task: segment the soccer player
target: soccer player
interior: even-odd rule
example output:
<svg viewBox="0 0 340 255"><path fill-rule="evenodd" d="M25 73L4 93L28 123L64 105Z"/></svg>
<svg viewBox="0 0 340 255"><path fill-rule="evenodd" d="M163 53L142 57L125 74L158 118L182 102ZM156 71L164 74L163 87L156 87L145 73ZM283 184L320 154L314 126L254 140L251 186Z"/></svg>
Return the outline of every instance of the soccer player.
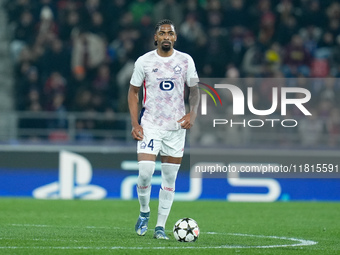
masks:
<svg viewBox="0 0 340 255"><path fill-rule="evenodd" d="M143 55L137 59L131 79L128 96L128 101L131 118L132 130L132 137L137 140L137 150L139 166L139 174L137 182L137 190L140 207L140 214L135 227L137 234L141 236L145 235L148 229L148 223L150 215L150 209L149 205L151 189L151 179L155 169L155 162L157 155L161 154L161 167L162 181L159 196L158 216L154 234L155 239L168 239L164 229L174 199L175 183L178 171L182 160L184 148L186 131L192 127L196 118L199 101L198 78L194 62L190 56L174 49L174 44L177 38L174 23L169 20L161 20L155 27L154 43L157 48ZM184 95L185 83L189 88L189 100L190 112L186 114ZM143 85L143 106L138 120L139 89Z"/></svg>

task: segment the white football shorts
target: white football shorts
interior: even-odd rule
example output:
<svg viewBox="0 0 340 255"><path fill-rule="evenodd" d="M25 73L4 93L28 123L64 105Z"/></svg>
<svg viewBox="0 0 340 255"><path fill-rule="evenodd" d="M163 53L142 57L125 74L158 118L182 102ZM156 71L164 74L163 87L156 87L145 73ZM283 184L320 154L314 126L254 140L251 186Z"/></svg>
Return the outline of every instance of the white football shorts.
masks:
<svg viewBox="0 0 340 255"><path fill-rule="evenodd" d="M161 156L183 157L185 141L186 131L185 129L173 130L162 130L146 128L143 128L144 136L143 140L137 142L137 153L142 153L158 155L159 152Z"/></svg>

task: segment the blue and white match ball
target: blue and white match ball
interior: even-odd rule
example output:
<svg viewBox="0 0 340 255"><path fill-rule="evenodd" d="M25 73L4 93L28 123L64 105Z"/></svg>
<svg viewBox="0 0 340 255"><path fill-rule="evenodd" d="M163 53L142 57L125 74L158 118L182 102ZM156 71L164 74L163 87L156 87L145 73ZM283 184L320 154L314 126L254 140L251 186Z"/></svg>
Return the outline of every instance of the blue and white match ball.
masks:
<svg viewBox="0 0 340 255"><path fill-rule="evenodd" d="M197 240L200 233L200 230L196 221L191 218L182 218L176 222L173 228L173 233L174 237L177 241L184 242L194 242Z"/></svg>

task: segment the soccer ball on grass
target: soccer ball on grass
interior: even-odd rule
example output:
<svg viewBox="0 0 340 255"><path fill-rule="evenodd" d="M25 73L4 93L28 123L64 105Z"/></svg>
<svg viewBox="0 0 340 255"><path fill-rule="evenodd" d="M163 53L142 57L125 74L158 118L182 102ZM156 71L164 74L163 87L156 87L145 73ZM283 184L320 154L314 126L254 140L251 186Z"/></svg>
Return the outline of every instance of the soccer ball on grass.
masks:
<svg viewBox="0 0 340 255"><path fill-rule="evenodd" d="M173 233L176 240L182 242L192 242L196 241L199 235L200 231L198 225L196 221L190 218L182 218L176 222L173 228Z"/></svg>

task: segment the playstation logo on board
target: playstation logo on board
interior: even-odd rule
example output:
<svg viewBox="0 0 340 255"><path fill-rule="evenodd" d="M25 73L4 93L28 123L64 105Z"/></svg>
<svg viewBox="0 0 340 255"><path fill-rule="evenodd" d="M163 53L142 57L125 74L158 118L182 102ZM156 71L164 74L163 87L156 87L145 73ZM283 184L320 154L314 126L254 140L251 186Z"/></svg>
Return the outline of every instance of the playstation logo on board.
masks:
<svg viewBox="0 0 340 255"><path fill-rule="evenodd" d="M66 151L60 151L59 156L59 180L43 186L36 188L33 192L33 197L39 199L86 199L97 200L105 198L108 192L103 188L97 185L90 184L92 177L92 167L90 163L87 159L80 155Z"/></svg>

